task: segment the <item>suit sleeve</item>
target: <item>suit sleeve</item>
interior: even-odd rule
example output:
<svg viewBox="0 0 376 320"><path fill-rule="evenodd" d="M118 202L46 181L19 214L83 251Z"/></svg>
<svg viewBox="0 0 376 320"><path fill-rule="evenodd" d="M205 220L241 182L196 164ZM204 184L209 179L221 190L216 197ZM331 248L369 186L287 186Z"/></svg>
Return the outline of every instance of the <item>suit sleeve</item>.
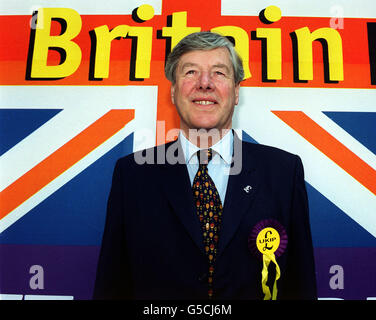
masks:
<svg viewBox="0 0 376 320"><path fill-rule="evenodd" d="M286 280L284 283L284 293L282 298L289 299L317 299L317 294L315 268L314 256L309 216L308 200L305 183L303 166L300 158L296 156L295 174L291 210L291 215L289 239L288 262L286 273Z"/></svg>
<svg viewBox="0 0 376 320"><path fill-rule="evenodd" d="M115 166L110 194L108 199L106 219L97 269L93 298L102 300L107 299L131 299L131 276L127 259L124 232L124 212L125 202L124 195L126 194L125 187L125 178L123 172L120 159Z"/></svg>

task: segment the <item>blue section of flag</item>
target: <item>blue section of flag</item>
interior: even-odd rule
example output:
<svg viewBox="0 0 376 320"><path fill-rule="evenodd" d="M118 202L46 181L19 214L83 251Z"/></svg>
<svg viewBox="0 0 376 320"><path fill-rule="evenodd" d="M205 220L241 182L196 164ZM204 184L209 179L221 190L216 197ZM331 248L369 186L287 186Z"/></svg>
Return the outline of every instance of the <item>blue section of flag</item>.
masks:
<svg viewBox="0 0 376 320"><path fill-rule="evenodd" d="M335 122L376 155L376 112L324 112L329 118Z"/></svg>
<svg viewBox="0 0 376 320"><path fill-rule="evenodd" d="M376 247L376 238L363 228L340 209L309 184L306 183L309 202L311 228L314 247Z"/></svg>
<svg viewBox="0 0 376 320"><path fill-rule="evenodd" d="M6 152L26 137L61 111L63 109L0 109L0 156Z"/></svg>
<svg viewBox="0 0 376 320"><path fill-rule="evenodd" d="M121 157L133 152L133 133L119 144L71 180L12 225L0 234L0 243L5 244L35 244L58 245L100 245L103 231L106 211L107 200L111 184L113 171L116 161Z"/></svg>
<svg viewBox="0 0 376 320"><path fill-rule="evenodd" d="M247 142L256 143L256 144L259 143L255 140L249 135L244 131L242 131L242 140Z"/></svg>

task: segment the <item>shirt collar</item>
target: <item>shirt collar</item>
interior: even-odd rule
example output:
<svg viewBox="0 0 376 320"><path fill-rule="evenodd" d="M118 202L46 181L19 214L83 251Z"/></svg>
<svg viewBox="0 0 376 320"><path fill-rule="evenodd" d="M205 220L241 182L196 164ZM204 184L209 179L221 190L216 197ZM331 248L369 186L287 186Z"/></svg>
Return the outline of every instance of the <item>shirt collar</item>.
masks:
<svg viewBox="0 0 376 320"><path fill-rule="evenodd" d="M233 152L233 133L230 129L225 136L214 145L210 148L216 153L220 155L220 156L227 164L231 164ZM195 156L200 149L200 148L190 142L185 136L181 130L179 134L179 139L183 150L186 163L191 163L189 164L197 163L197 156Z"/></svg>

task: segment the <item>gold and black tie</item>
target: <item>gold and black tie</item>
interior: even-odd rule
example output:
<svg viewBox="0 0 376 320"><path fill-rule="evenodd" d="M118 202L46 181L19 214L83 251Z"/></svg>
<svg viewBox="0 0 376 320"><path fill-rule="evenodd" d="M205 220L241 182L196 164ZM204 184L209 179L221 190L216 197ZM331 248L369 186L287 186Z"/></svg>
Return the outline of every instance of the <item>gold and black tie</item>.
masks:
<svg viewBox="0 0 376 320"><path fill-rule="evenodd" d="M201 224L204 243L205 252L208 258L209 269L208 272L208 295L211 299L213 295L213 285L214 265L216 258L219 235L222 217L222 205L219 194L213 181L208 173L208 164L212 158L212 149L206 149L198 152L199 167L193 182L193 196L197 214Z"/></svg>

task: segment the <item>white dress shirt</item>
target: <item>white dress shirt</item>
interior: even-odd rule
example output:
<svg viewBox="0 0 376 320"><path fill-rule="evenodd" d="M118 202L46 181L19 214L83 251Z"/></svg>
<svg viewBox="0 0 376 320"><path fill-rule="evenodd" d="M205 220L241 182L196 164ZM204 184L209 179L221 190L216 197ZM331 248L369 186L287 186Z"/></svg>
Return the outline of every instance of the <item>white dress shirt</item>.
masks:
<svg viewBox="0 0 376 320"><path fill-rule="evenodd" d="M223 207L225 198L227 187L233 152L233 133L230 129L227 134L219 141L214 145L210 147L213 151L213 156L208 165L208 172L216 187L219 194ZM190 179L192 185L199 166L198 162L197 153L200 149L200 148L190 142L184 135L182 131L180 131L179 138L183 151Z"/></svg>

